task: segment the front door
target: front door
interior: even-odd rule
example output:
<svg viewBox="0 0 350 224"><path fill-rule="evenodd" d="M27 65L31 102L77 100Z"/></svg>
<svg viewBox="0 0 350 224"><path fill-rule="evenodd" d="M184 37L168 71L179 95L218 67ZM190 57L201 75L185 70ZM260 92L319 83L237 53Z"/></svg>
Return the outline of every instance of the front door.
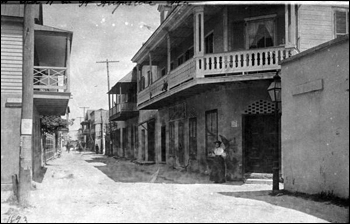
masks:
<svg viewBox="0 0 350 224"><path fill-rule="evenodd" d="M179 162L183 167L185 164L185 157L184 152L185 154L184 135L184 123L181 121L179 121L178 126L178 156Z"/></svg>
<svg viewBox="0 0 350 224"><path fill-rule="evenodd" d="M148 161L155 161L155 121L149 121L147 127L148 133L147 137L148 143Z"/></svg>
<svg viewBox="0 0 350 224"><path fill-rule="evenodd" d="M273 114L259 115L246 115L243 117L244 121L244 145L245 173L272 173L274 151L275 147L276 131L275 118Z"/></svg>

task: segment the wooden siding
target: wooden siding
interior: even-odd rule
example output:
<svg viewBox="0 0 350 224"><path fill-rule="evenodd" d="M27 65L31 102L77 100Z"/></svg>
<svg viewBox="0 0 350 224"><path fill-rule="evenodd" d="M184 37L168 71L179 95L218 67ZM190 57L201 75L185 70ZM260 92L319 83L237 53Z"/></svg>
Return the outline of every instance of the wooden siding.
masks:
<svg viewBox="0 0 350 224"><path fill-rule="evenodd" d="M21 92L22 88L22 50L23 42L22 35L23 29L20 23L2 23L1 26L1 92L16 93Z"/></svg>
<svg viewBox="0 0 350 224"><path fill-rule="evenodd" d="M299 50L302 51L313 47L333 39L334 37L333 12L332 6L314 5L301 5L299 9L299 14L298 12L299 19L298 23L299 31L298 29L299 37Z"/></svg>

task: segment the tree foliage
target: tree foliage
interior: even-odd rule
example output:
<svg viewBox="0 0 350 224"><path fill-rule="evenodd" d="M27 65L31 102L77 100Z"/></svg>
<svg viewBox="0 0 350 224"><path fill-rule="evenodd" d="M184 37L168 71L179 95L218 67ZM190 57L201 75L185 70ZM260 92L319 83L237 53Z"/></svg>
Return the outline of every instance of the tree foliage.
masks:
<svg viewBox="0 0 350 224"><path fill-rule="evenodd" d="M51 134L56 132L57 131L61 128L67 128L70 126L68 125L73 125L74 121L74 119L67 121L67 119L64 119L59 116L52 116L42 115L41 117L40 115L41 124L41 128L43 132L51 133Z"/></svg>

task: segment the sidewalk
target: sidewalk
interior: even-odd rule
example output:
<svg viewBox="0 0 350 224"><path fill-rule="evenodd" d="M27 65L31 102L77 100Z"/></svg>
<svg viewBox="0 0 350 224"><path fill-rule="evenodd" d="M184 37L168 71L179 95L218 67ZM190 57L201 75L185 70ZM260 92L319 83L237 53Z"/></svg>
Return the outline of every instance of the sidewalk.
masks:
<svg viewBox="0 0 350 224"><path fill-rule="evenodd" d="M47 167L48 168L42 183L37 185L37 189L32 192L32 207L20 212L21 217L26 217L29 222L53 223L62 222L86 222L90 223L111 222L273 222L346 222L348 218L348 208L341 207L330 204L312 201L285 195L272 197L267 194L272 190L270 185L239 184L213 184L209 183L193 184L152 183L135 183L117 182L109 178L110 176L118 177L109 173L121 171L119 161L100 155L72 152L70 154L64 153L61 158L51 161Z"/></svg>

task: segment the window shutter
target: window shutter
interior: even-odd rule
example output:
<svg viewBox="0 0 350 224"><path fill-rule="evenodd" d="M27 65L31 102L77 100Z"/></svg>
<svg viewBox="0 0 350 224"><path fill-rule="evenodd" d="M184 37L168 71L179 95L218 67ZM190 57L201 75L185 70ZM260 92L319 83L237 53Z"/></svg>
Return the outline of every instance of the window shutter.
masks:
<svg viewBox="0 0 350 224"><path fill-rule="evenodd" d="M346 34L346 11L335 11L335 29L336 35L342 35Z"/></svg>
<svg viewBox="0 0 350 224"><path fill-rule="evenodd" d="M240 50L245 49L244 42L245 23L244 21L239 21L241 22L234 22L232 25L232 33L233 37L232 42L232 50Z"/></svg>

